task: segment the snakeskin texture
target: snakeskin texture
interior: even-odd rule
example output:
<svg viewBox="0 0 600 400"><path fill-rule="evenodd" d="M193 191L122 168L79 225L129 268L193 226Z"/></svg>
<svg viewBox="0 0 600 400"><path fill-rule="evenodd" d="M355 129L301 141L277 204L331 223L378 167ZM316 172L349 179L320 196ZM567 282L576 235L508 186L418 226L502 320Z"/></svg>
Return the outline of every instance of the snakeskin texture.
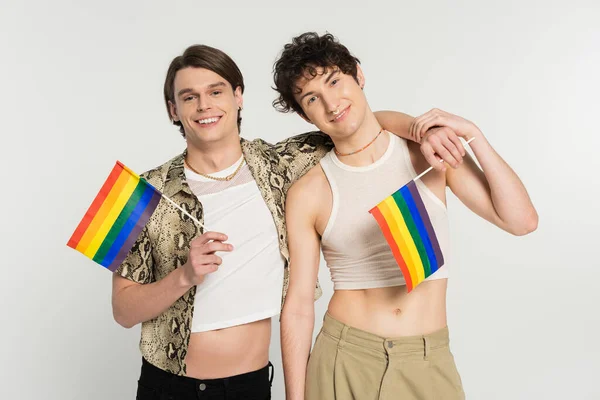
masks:
<svg viewBox="0 0 600 400"><path fill-rule="evenodd" d="M279 236L280 250L285 259L284 285L282 289L282 306L286 296L289 279L289 256L285 223L285 196L291 185L315 165L333 146L331 140L320 132L311 132L295 136L273 145L259 139L249 141L241 139L242 151L252 174L273 217ZM186 262L191 240L201 234L202 230L188 217L166 201L161 201L137 240L129 254L117 271L121 276L141 284L145 284L158 281ZM195 291L194 287L156 318L142 323L140 349L142 354L149 362L166 371L179 375L186 375L185 359L190 338ZM203 210L202 205L186 183L184 168L185 151L166 163L141 175L151 184L203 223ZM322 294L318 281L315 290L315 300Z"/></svg>

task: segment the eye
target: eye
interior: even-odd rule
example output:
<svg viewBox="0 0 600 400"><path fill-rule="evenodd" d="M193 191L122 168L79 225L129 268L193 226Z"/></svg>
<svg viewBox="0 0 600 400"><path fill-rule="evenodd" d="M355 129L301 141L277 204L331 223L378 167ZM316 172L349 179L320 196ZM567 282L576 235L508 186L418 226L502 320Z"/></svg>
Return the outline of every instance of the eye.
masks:
<svg viewBox="0 0 600 400"><path fill-rule="evenodd" d="M336 78L332 80L331 83L332 86L339 82L339 78Z"/></svg>
<svg viewBox="0 0 600 400"><path fill-rule="evenodd" d="M309 98L307 102L307 104L311 104L312 102L316 101L317 97L315 96L313 96Z"/></svg>
<svg viewBox="0 0 600 400"><path fill-rule="evenodd" d="M221 94L223 92L219 90L215 90L217 91L213 91L211 94L211 95L216 96Z"/></svg>
<svg viewBox="0 0 600 400"><path fill-rule="evenodd" d="M184 99L183 99L185 102L193 100L196 96L194 95L191 95L184 97Z"/></svg>

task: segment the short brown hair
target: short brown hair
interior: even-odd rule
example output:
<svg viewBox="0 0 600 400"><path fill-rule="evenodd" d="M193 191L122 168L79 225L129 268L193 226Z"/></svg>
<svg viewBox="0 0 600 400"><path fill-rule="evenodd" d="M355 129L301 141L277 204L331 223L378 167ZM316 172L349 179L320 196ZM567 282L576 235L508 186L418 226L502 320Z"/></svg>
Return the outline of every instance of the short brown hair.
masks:
<svg viewBox="0 0 600 400"><path fill-rule="evenodd" d="M242 73L236 63L227 54L220 50L206 45L192 45L185 50L183 54L174 58L171 63L168 70L164 85L164 97L165 103L169 117L174 125L178 126L181 133L185 136L183 125L178 121L174 121L170 112L169 101L175 104L174 84L176 73L180 70L190 67L197 68L203 68L214 72L222 77L229 82L233 90L240 86L242 94L245 87ZM241 126L241 110L238 110L238 118L237 122L239 131Z"/></svg>
<svg viewBox="0 0 600 400"><path fill-rule="evenodd" d="M292 39L291 43L286 44L280 57L274 64L274 89L279 93L279 97L273 101L273 105L277 111L288 113L294 111L303 116L306 116L294 96L300 92L297 83L298 79L308 76L316 77L318 68L338 68L342 73L350 75L357 81L357 63L360 63L359 59L353 56L345 46L340 43L334 36L328 33L321 36L314 32L306 32Z"/></svg>

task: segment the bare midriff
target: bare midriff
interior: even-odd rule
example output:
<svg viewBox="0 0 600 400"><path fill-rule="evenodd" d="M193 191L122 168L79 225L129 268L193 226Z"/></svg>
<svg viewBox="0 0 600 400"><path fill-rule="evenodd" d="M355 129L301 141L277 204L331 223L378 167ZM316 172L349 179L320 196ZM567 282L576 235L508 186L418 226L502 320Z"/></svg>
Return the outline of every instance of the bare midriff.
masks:
<svg viewBox="0 0 600 400"><path fill-rule="evenodd" d="M187 376L199 379L211 379L228 377L258 370L266 366L269 360L269 346L271 334L271 318L229 328L203 332L192 333L186 358L187 370Z"/></svg>
<svg viewBox="0 0 600 400"><path fill-rule="evenodd" d="M424 281L407 294L406 286L399 286L369 289L351 290L336 290L328 306L328 313L334 318L347 325L382 337L389 338L429 334L446 327L447 323L446 314L446 299L447 279Z"/></svg>

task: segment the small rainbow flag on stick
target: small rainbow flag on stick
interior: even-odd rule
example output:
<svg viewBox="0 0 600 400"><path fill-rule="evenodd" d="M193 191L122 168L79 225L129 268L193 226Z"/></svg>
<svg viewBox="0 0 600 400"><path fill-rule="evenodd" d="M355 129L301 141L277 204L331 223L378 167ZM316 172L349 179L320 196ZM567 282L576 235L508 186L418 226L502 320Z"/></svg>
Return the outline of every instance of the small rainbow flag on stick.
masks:
<svg viewBox="0 0 600 400"><path fill-rule="evenodd" d="M376 220L398 264L405 279L408 293L414 288L444 265L444 258L429 216L415 183L416 181L434 168L430 167L414 179L378 204L369 211ZM465 143L469 143L475 138L471 138Z"/></svg>
<svg viewBox="0 0 600 400"><path fill-rule="evenodd" d="M161 195L155 188L124 165L117 161L115 166L68 242L68 246L82 253L89 258L113 272L118 268L129 252L150 217L158 205Z"/></svg>
<svg viewBox="0 0 600 400"><path fill-rule="evenodd" d="M405 279L408 292L440 268L445 262L436 236L427 211L413 180L385 199L369 211L377 221L388 243Z"/></svg>

